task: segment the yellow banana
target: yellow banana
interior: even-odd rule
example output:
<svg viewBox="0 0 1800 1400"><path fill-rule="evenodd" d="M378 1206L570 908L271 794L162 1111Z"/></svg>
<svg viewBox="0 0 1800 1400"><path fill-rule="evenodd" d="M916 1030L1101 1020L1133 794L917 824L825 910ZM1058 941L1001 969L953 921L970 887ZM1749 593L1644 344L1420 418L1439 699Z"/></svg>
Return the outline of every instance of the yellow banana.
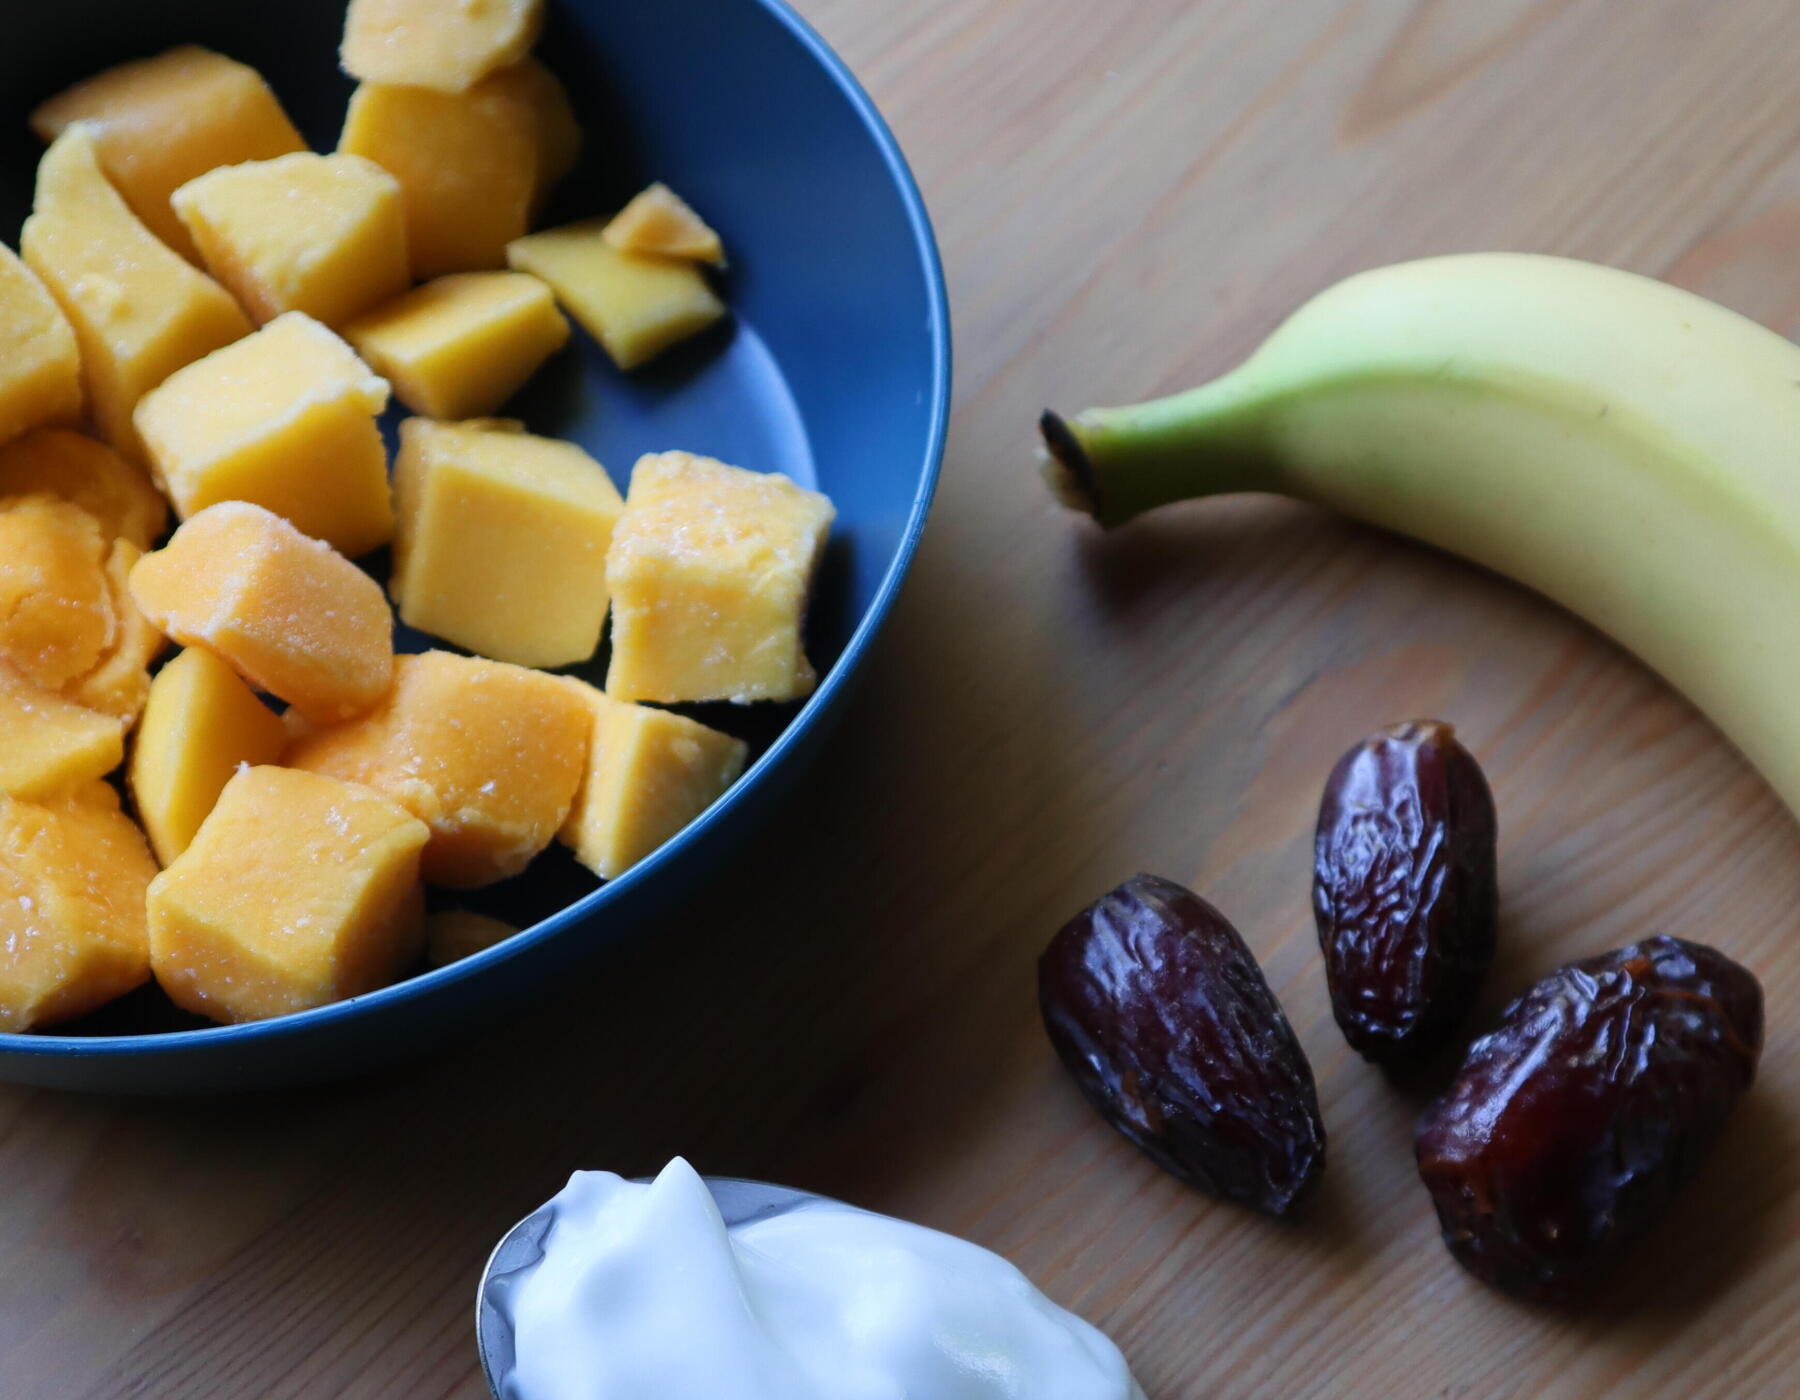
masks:
<svg viewBox="0 0 1800 1400"><path fill-rule="evenodd" d="M1156 402L1043 419L1049 482L1064 502L1111 526L1165 502L1229 492L1272 492L1309 500L1462 555L1531 586L1606 631L1686 692L1800 812L1800 346L1736 313L1657 281L1582 262L1520 254L1469 254L1402 264L1352 276L1299 309L1243 366L1210 384Z"/></svg>

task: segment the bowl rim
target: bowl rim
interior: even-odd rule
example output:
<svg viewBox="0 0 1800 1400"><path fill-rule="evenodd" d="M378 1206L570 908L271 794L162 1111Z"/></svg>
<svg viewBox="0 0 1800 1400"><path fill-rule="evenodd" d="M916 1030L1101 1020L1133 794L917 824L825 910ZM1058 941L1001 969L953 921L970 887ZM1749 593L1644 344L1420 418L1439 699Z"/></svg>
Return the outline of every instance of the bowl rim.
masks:
<svg viewBox="0 0 1800 1400"><path fill-rule="evenodd" d="M917 549L941 473L951 407L952 343L948 296L941 256L922 193L894 134L849 66L785 0L748 0L771 16L818 63L852 108L872 140L901 201L926 286L931 357L929 431L917 486L896 550L872 600L832 667L780 734L721 798L661 847L625 873L501 943L463 959L376 990L316 1008L255 1021L185 1030L90 1036L29 1032L0 1032L0 1056L116 1058L136 1054L231 1047L321 1030L375 1007L399 1005L489 971L584 921L607 902L654 876L748 796L820 720L851 681L892 608Z"/></svg>

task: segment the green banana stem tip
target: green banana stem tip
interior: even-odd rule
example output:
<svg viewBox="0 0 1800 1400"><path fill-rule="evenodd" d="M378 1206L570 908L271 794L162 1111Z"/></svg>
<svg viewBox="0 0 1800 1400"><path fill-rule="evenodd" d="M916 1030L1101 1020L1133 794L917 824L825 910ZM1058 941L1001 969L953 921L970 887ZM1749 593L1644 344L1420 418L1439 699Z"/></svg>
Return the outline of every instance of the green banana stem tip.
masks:
<svg viewBox="0 0 1800 1400"><path fill-rule="evenodd" d="M1100 502L1092 465L1077 433L1063 417L1047 409L1040 418L1039 427L1044 446L1041 467L1044 478L1051 491L1065 507L1098 517Z"/></svg>

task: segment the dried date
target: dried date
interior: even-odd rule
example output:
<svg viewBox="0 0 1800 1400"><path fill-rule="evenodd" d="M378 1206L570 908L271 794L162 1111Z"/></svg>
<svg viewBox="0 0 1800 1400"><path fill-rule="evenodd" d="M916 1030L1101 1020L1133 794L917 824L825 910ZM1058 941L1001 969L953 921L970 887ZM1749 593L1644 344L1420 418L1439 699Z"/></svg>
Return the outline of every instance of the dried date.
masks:
<svg viewBox="0 0 1800 1400"><path fill-rule="evenodd" d="M1491 793L1478 764L1443 721L1417 720L1372 735L1341 758L1326 783L1316 832L1313 893L1314 912L1334 1015L1349 1044L1372 1062L1415 1058L1433 1052L1467 1014L1493 957L1497 916L1496 819Z"/></svg>
<svg viewBox="0 0 1800 1400"><path fill-rule="evenodd" d="M1489 1283L1524 1297L1563 1300L1619 1247L1651 1222L1695 1169L1754 1076L1764 1034L1762 992L1754 975L1711 947L1659 937L1558 969L1506 1009L1497 1029L1474 1043L1452 1088L1424 1114L1415 1136L1419 1171L1436 1207L1447 1247L1468 1270Z"/></svg>
<svg viewBox="0 0 1800 1400"><path fill-rule="evenodd" d="M1040 1004L1050 1040L1086 1096L1115 1127L1167 1171L1216 1196L1280 1216L1290 1211L1323 1169L1325 1138L1312 1071L1286 1017L1244 942L1223 915L1191 891L1159 877L1138 874L1071 920L1052 940L1039 963Z"/></svg>

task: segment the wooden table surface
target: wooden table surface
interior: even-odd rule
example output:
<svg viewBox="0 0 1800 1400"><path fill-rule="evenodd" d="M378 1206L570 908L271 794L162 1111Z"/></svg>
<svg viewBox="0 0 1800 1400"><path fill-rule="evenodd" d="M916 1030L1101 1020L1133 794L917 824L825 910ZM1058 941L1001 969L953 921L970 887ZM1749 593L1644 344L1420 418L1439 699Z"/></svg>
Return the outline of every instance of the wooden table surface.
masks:
<svg viewBox="0 0 1800 1400"><path fill-rule="evenodd" d="M945 477L918 565L857 703L791 828L767 840L749 877L706 898L691 920L552 1015L399 1077L248 1103L131 1103L0 1088L0 1393L7 1399L483 1396L470 1328L477 1271L496 1236L581 1166L645 1172L680 1152L708 1170L782 1180L925 1221L991 1245L1120 1341L1152 1397L1754 1396L1795 1393L1800 1295L1800 848L1793 823L1755 774L1678 696L1611 644L1522 590L1435 554L1293 505L1240 500L1174 509L1103 540L1049 503L1031 471L1035 413L1167 392L1225 369L1303 297L1352 269L1431 252L1503 246L1620 263L1700 290L1793 334L1800 326L1800 37L1792 0L812 0L802 7L863 77L906 145L938 224L955 308L959 384ZM1701 1178L1603 1303L1573 1317L1523 1309L1482 1290L1444 1254L1409 1155L1418 1104L1350 1054L1329 1017L1307 903L1309 835L1322 777L1342 747L1379 723L1424 712L1453 719L1488 770L1501 811L1503 934L1487 1007L1565 958L1666 929L1719 943L1761 973L1773 1016L1761 1080ZM1178 1186L1100 1123L1055 1064L1035 1011L1033 959L1063 918L1139 867L1192 883L1228 911L1259 955L1313 1062L1331 1137L1330 1169L1303 1219L1281 1227Z"/></svg>

